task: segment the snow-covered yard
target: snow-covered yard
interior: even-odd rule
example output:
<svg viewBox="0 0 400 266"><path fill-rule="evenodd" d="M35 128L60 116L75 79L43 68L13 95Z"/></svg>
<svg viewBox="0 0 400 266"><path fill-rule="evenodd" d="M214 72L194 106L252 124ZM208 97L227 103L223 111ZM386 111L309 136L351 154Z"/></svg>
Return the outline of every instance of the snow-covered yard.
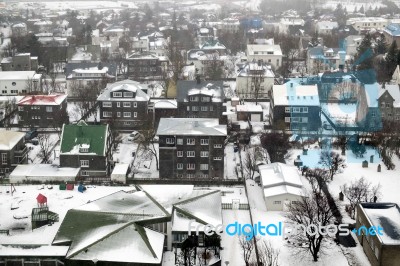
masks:
<svg viewBox="0 0 400 266"><path fill-rule="evenodd" d="M38 145L34 145L30 143L27 143L26 146L27 146L29 150L28 155L28 163L32 163L37 164L41 163L42 159L38 156L41 150L40 144ZM51 147L55 146L59 139L59 134L57 133L47 133L49 136L49 142L48 142ZM58 160L57 155L57 151L55 154L53 150L53 154L54 155L50 156L50 160L54 163L57 163ZM57 149L57 145L54 149L54 150L59 151L59 144Z"/></svg>
<svg viewBox="0 0 400 266"><path fill-rule="evenodd" d="M236 169L238 165L240 166L239 152L234 152L234 144L232 143L228 143L225 148L225 171L224 169L226 179L237 179L238 177L237 172L236 174Z"/></svg>

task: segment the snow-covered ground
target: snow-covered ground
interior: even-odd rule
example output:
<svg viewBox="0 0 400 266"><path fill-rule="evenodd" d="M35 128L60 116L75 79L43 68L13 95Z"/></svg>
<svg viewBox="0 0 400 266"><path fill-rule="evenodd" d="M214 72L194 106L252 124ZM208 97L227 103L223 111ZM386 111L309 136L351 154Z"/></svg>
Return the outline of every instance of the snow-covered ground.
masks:
<svg viewBox="0 0 400 266"><path fill-rule="evenodd" d="M239 154L238 152L234 153L234 144L232 143L228 143L225 148L225 168L224 172L225 172L226 179L237 179L238 177L235 170L238 163L240 167L240 163Z"/></svg>
<svg viewBox="0 0 400 266"><path fill-rule="evenodd" d="M10 237L4 234L0 234L0 244L38 244L49 245L54 238L61 223L69 209L74 208L110 194L122 190L130 191L133 188L123 187L116 187L88 186L84 193L79 193L76 186L73 191L63 190L59 190L58 186L54 186L49 190L46 185L44 189L39 190L37 186L29 185L31 186L16 186L16 191L11 195L9 186L0 186L0 230L10 230ZM45 226L32 230L31 225L31 213L32 209L37 207L36 197L40 193L47 197L47 203L49 210L59 215L59 221L50 226ZM26 217L22 219L15 219L14 216L19 218ZM18 209L11 210L11 206Z"/></svg>
<svg viewBox="0 0 400 266"><path fill-rule="evenodd" d="M70 2L58 1L49 1L47 2L42 2L41 5L44 9L49 10L67 10L69 9L80 10L105 9L103 10L118 8L116 9L125 8L138 8L133 2L123 1L74 1ZM28 2L19 2L18 7L24 9L37 7L37 3L33 4L27 1Z"/></svg>
<svg viewBox="0 0 400 266"><path fill-rule="evenodd" d="M357 125L356 124L357 104L343 104L330 103L326 104L321 104L321 107L325 114L337 124L338 123L344 125L353 126Z"/></svg>
<svg viewBox="0 0 400 266"><path fill-rule="evenodd" d="M371 10L372 9L378 8L386 6L379 1L373 2L365 2L345 1L328 1L323 4L323 8L328 8L334 10L338 6L336 5L341 4L343 8L346 8L347 12L352 13L356 7L358 11L363 6L365 10L368 10L371 6ZM395 2L398 6L398 1L394 1Z"/></svg>
<svg viewBox="0 0 400 266"><path fill-rule="evenodd" d="M39 154L41 149L40 145L34 145L30 143L27 143L26 146L27 146L29 150L28 155L28 163L30 164L32 163L37 164L41 163L42 159L37 155ZM59 134L57 133L47 133L49 136L49 143L51 147L55 146L59 139ZM50 159L53 163L57 163L59 160L56 153L55 155L53 151L52 157L51 155ZM56 146L54 150L61 150L58 148Z"/></svg>

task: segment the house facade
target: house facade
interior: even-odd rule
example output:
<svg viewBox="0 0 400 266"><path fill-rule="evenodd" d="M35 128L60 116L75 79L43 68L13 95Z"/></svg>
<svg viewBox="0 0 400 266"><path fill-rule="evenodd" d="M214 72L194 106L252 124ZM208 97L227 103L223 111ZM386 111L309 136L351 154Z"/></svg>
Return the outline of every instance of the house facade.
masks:
<svg viewBox="0 0 400 266"><path fill-rule="evenodd" d="M80 178L85 179L90 178L96 180L96 178L103 179L109 177L111 166L110 162L112 157L111 150L112 139L108 125L87 125L83 120L77 123L68 125L64 124L61 137L60 152L60 166L63 167L80 168Z"/></svg>
<svg viewBox="0 0 400 266"><path fill-rule="evenodd" d="M29 53L19 53L11 57L6 57L2 59L1 63L1 67L2 71L36 71L38 68L38 57L34 57Z"/></svg>
<svg viewBox="0 0 400 266"><path fill-rule="evenodd" d="M219 118L220 123L224 123L222 116L224 109L223 103L225 98L222 81L203 81L198 78L194 81L184 81L182 80L177 82L177 96L178 112L177 117L184 118L186 117L191 118Z"/></svg>
<svg viewBox="0 0 400 266"><path fill-rule="evenodd" d="M273 126L290 130L313 131L317 130L321 126L320 107L320 103L317 85L300 85L296 83L291 82L281 85L274 85L270 107L270 122Z"/></svg>
<svg viewBox="0 0 400 266"><path fill-rule="evenodd" d="M18 122L20 127L61 127L62 124L68 122L67 106L66 95L31 95L23 97L18 103Z"/></svg>
<svg viewBox="0 0 400 266"><path fill-rule="evenodd" d="M253 61L253 60L257 61L262 60L263 62L268 64L274 67L274 69L278 69L282 64L282 60L283 56L280 45L270 44L248 44L247 47L247 60L249 61Z"/></svg>
<svg viewBox="0 0 400 266"><path fill-rule="evenodd" d="M400 260L400 240L398 236L398 233L400 229L397 222L400 218L400 209L398 205L394 203L362 203L357 205L356 216L356 229L358 232L357 237L363 249L363 250L372 266L387 265L397 265ZM381 235L376 228L377 233L373 235L368 233L367 230L373 226L380 227Z"/></svg>
<svg viewBox="0 0 400 266"><path fill-rule="evenodd" d="M316 46L318 47L309 48L307 52L307 72L314 75L326 71L331 71L340 69L344 69L348 62L349 57L344 50L340 50L339 48L329 48L320 46Z"/></svg>
<svg viewBox="0 0 400 266"><path fill-rule="evenodd" d="M226 125L220 125L218 119L196 118L161 118L159 124L157 131L157 135L159 138L159 158L160 178L167 179L224 179L224 141L227 135L227 129Z"/></svg>
<svg viewBox="0 0 400 266"><path fill-rule="evenodd" d="M6 130L1 130L0 133L0 176L4 177L4 176L8 177L9 173L13 171L18 164L28 164L28 149L25 145L24 137L25 133Z"/></svg>
<svg viewBox="0 0 400 266"><path fill-rule="evenodd" d="M36 74L35 71L0 71L0 96L4 96L23 95L31 93L37 91L41 90L42 74Z"/></svg>
<svg viewBox="0 0 400 266"><path fill-rule="evenodd" d="M99 97L97 100L99 104L100 112L100 121L105 124L110 123L117 127L126 129L139 128L149 119L148 112L148 106L150 97L147 95L148 85L139 83L139 82L129 80L125 80L110 84L109 84Z"/></svg>
<svg viewBox="0 0 400 266"><path fill-rule="evenodd" d="M236 91L237 95L241 98L269 98L272 87L274 83L275 76L270 66L261 60L257 62L250 62L246 63L240 71L236 78Z"/></svg>
<svg viewBox="0 0 400 266"><path fill-rule="evenodd" d="M143 79L151 77L158 77L163 75L166 70L168 65L168 59L164 56L158 56L154 53L150 52L136 52L128 56L126 60L128 66L127 71L127 75L135 79Z"/></svg>

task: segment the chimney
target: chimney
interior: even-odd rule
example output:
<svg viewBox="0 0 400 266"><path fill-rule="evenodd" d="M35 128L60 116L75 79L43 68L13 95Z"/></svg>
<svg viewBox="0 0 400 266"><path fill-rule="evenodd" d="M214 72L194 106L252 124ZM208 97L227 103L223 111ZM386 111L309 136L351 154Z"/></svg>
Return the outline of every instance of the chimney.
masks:
<svg viewBox="0 0 400 266"><path fill-rule="evenodd" d="M382 84L382 89L386 89L386 83L384 81Z"/></svg>

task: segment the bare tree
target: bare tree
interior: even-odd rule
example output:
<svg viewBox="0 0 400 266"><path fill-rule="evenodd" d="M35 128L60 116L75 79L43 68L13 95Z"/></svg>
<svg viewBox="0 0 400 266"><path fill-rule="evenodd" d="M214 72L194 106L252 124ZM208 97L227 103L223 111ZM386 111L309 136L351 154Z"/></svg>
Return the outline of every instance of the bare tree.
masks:
<svg viewBox="0 0 400 266"><path fill-rule="evenodd" d="M42 159L42 163L48 164L46 163L51 163L50 156L51 158L51 152L54 145L55 144L51 139L49 134L39 134L38 137L39 144L40 148L40 150L38 154L38 157Z"/></svg>
<svg viewBox="0 0 400 266"><path fill-rule="evenodd" d="M220 60L218 53L217 52L213 54L212 54L209 59L204 61L205 65L205 75L208 79L213 80L218 80L222 78L223 76L224 71L223 70L224 61Z"/></svg>
<svg viewBox="0 0 400 266"><path fill-rule="evenodd" d="M271 242L264 239L258 239L257 242L259 261L260 262L262 266L278 266L279 258L279 254L280 254L279 250L274 248L271 243Z"/></svg>
<svg viewBox="0 0 400 266"><path fill-rule="evenodd" d="M321 234L320 230L313 225L319 226L321 228L330 225L335 219L327 198L320 193L313 191L313 192L305 194L300 201L288 203L288 209L287 218L294 223L295 226L300 226L305 227L301 230L293 233L290 240L293 244L292 248L299 252L311 253L314 261L318 261L319 254L324 246L324 242L328 236L327 234Z"/></svg>
<svg viewBox="0 0 400 266"><path fill-rule="evenodd" d="M306 166L302 168L302 171L309 183L310 183L312 190L318 193L322 193L322 188L326 183L330 181L329 177L329 173L327 170L318 168L314 169L310 169Z"/></svg>
<svg viewBox="0 0 400 266"><path fill-rule="evenodd" d="M28 78L25 85L25 89L29 95L30 94L39 93L41 91L40 84L39 85L40 81L39 80L35 80L32 78Z"/></svg>
<svg viewBox="0 0 400 266"><path fill-rule="evenodd" d="M239 239L239 245L242 252L243 258L246 265L247 266L251 265L250 264L250 261L252 257L253 251L255 249L255 245L253 240L247 240L246 236L240 236Z"/></svg>
<svg viewBox="0 0 400 266"><path fill-rule="evenodd" d="M139 140L139 145L140 145L146 150L150 151L153 156L155 157L157 170L159 170L159 164L158 155L157 153L158 149L155 145L154 140L156 133L156 129L151 119L148 119L146 124L142 127L145 129L141 131L142 135L142 136Z"/></svg>
<svg viewBox="0 0 400 266"><path fill-rule="evenodd" d="M338 154L338 153L331 151L323 150L325 151L322 151L320 156L319 163L320 164L328 169L330 179L333 180L333 176L346 167L345 159Z"/></svg>
<svg viewBox="0 0 400 266"><path fill-rule="evenodd" d="M345 184L341 186L341 190L344 195L349 201L349 206L346 208L351 218L354 219L355 217L355 213L356 207L359 203L364 202L369 202L373 201L375 202L382 196L380 191L381 185L379 184L374 186L363 177L350 183L350 185Z"/></svg>
<svg viewBox="0 0 400 266"><path fill-rule="evenodd" d="M15 112L17 108L16 98L14 97L8 97L7 101L5 101L4 106L3 126L8 129L10 128L11 124L12 121L14 117L13 112Z"/></svg>

